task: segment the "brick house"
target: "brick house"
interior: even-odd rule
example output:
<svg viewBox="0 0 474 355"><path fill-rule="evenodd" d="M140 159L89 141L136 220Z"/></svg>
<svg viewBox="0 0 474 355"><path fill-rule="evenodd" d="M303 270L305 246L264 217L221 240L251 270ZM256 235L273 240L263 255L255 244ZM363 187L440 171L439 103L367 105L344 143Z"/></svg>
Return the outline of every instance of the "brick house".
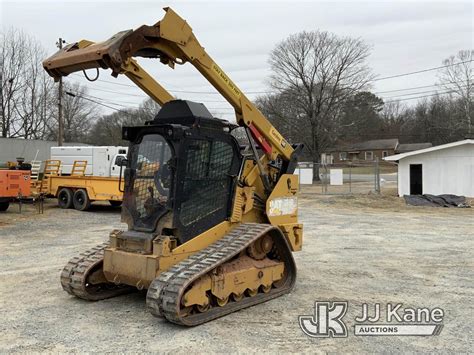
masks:
<svg viewBox="0 0 474 355"><path fill-rule="evenodd" d="M384 158L392 155L416 150L428 148L433 144L429 143L399 144L399 140L395 138L393 139L386 139L372 140L351 144L336 146L338 147L329 148L321 155L321 162L324 164L334 164L352 161L353 162L374 161L377 157L380 162Z"/></svg>
<svg viewBox="0 0 474 355"><path fill-rule="evenodd" d="M327 164L336 164L350 161L354 162L359 161L374 161L378 157L380 161L382 158L394 155L399 143L398 139L382 139L378 140L371 140L327 149L325 153L322 154L321 161Z"/></svg>

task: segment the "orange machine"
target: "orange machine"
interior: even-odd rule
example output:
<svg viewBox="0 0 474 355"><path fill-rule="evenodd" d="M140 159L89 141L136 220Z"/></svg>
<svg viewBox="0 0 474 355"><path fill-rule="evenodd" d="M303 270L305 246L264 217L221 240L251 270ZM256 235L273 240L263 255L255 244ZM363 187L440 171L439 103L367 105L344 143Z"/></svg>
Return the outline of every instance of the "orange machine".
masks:
<svg viewBox="0 0 474 355"><path fill-rule="evenodd" d="M8 209L10 202L18 198L30 196L31 192L30 187L30 180L31 170L0 170L0 211L4 211Z"/></svg>

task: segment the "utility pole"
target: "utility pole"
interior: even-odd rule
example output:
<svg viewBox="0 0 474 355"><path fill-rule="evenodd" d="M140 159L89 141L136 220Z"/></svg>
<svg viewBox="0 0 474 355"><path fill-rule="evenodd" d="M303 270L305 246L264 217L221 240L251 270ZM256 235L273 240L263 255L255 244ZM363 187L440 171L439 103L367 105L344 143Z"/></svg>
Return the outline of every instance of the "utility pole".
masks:
<svg viewBox="0 0 474 355"><path fill-rule="evenodd" d="M63 115L62 104L63 86L62 77L59 78L58 99L58 146L62 146L63 144L64 130ZM62 49L62 45L66 42L61 38L60 37L58 41L56 44L59 49Z"/></svg>
<svg viewBox="0 0 474 355"><path fill-rule="evenodd" d="M0 133L2 137L6 137L8 135L5 133L6 129L6 121L4 105L3 95L3 88L2 86L0 93L0 100L1 118L1 131ZM0 72L0 82L3 87L3 74L4 73Z"/></svg>

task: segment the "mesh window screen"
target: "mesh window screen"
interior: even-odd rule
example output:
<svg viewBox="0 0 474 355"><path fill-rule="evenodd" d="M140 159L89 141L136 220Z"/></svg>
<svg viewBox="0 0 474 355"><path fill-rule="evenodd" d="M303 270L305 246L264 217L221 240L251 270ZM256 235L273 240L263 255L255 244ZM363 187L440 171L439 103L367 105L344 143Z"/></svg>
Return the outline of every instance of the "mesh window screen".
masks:
<svg viewBox="0 0 474 355"><path fill-rule="evenodd" d="M232 146L225 142L219 141L194 140L189 143L187 151L187 156L186 173L184 179L183 194L187 198L181 205L180 218L181 222L184 226L188 226L213 213L227 208L227 201L231 180L229 176L233 158L233 151Z"/></svg>

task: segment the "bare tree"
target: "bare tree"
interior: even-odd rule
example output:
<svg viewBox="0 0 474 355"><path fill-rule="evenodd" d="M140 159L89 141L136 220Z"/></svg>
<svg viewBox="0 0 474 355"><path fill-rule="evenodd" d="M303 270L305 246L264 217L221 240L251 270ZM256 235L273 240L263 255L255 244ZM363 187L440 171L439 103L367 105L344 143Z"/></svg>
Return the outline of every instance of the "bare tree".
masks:
<svg viewBox="0 0 474 355"><path fill-rule="evenodd" d="M112 113L108 115L101 116L94 124L93 128L89 134L87 142L94 145L123 145L122 136L121 132L122 122L129 113L125 110L120 110L120 111Z"/></svg>
<svg viewBox="0 0 474 355"><path fill-rule="evenodd" d="M147 121L153 120L160 109L160 107L156 102L149 98L146 98L137 109L125 109L100 117L95 123L89 134L88 142L92 144L119 145L125 145L128 143L122 140L122 126L132 126L143 125Z"/></svg>
<svg viewBox="0 0 474 355"><path fill-rule="evenodd" d="M6 137L10 136L10 131L13 125L15 118L14 112L16 99L21 96L21 92L24 86L24 64L28 57L26 52L26 48L24 44L25 36L22 32L13 29L9 29L6 33L1 32L0 49L0 83L1 87L0 96L0 105L2 132L2 137Z"/></svg>
<svg viewBox="0 0 474 355"><path fill-rule="evenodd" d="M153 120L161 108L161 106L152 99L150 98L146 98L140 105L138 110L141 117L141 121Z"/></svg>
<svg viewBox="0 0 474 355"><path fill-rule="evenodd" d="M385 102L382 111L380 112L380 116L382 120L382 125L384 133L395 137L399 137L402 133L403 128L406 123L408 119L407 110L406 106L399 101L395 100Z"/></svg>
<svg viewBox="0 0 474 355"><path fill-rule="evenodd" d="M30 40L28 46L29 60L25 61L24 76L24 85L20 96L16 99L15 106L15 113L17 117L14 125L14 129L10 134L13 136L18 136L27 139L43 139L46 133L47 122L51 117L51 113L54 106L52 106L53 83L41 66L41 62L46 56L45 52L41 46Z"/></svg>
<svg viewBox="0 0 474 355"><path fill-rule="evenodd" d="M315 163L319 163L320 155L323 149L329 144L338 128L343 103L357 92L366 88L373 77L366 61L371 49L362 40L346 37L339 37L328 32L318 31L302 32L291 36L279 43L272 51L269 60L273 74L271 78L271 85L281 94L290 95L294 108L293 117L286 117L287 122L294 121L300 132L309 128L309 143L308 148Z"/></svg>
<svg viewBox="0 0 474 355"><path fill-rule="evenodd" d="M400 113L399 121L403 121L399 133L400 142L405 143L415 143L428 142L437 145L457 141L466 137L466 126L461 126L456 123L463 120L464 116L464 110L460 99L447 95L436 95L429 98L422 99L412 106L403 108Z"/></svg>
<svg viewBox="0 0 474 355"><path fill-rule="evenodd" d="M291 91L272 94L258 97L255 102L257 106L261 111L290 143L303 143L307 146L311 146L312 140L311 135L307 133L311 131L307 120L300 119L305 113L294 103L296 102L295 93Z"/></svg>
<svg viewBox="0 0 474 355"><path fill-rule="evenodd" d="M64 142L84 142L88 140L88 135L94 123L100 114L96 104L87 99L87 92L86 88L78 83L69 84L64 82L64 92L69 94L64 94L63 99ZM51 115L51 119L48 123L48 139L57 140L58 126L58 113L56 108ZM55 88L54 93L55 98L54 102L56 105L57 92L57 88Z"/></svg>
<svg viewBox="0 0 474 355"><path fill-rule="evenodd" d="M474 59L474 50L460 50L455 56L453 55L443 61L443 65L447 65L447 67L441 69L439 75L440 81L442 86L450 91L461 100L464 111L465 123L467 126L468 135L472 135L472 105L474 97L474 72L472 62Z"/></svg>
<svg viewBox="0 0 474 355"><path fill-rule="evenodd" d="M1 32L0 50L0 110L1 136L6 137L39 138L43 138L46 132L46 121L50 119L52 91L52 82L41 66L41 62L45 55L44 49L30 36L17 29L11 28L6 33Z"/></svg>

